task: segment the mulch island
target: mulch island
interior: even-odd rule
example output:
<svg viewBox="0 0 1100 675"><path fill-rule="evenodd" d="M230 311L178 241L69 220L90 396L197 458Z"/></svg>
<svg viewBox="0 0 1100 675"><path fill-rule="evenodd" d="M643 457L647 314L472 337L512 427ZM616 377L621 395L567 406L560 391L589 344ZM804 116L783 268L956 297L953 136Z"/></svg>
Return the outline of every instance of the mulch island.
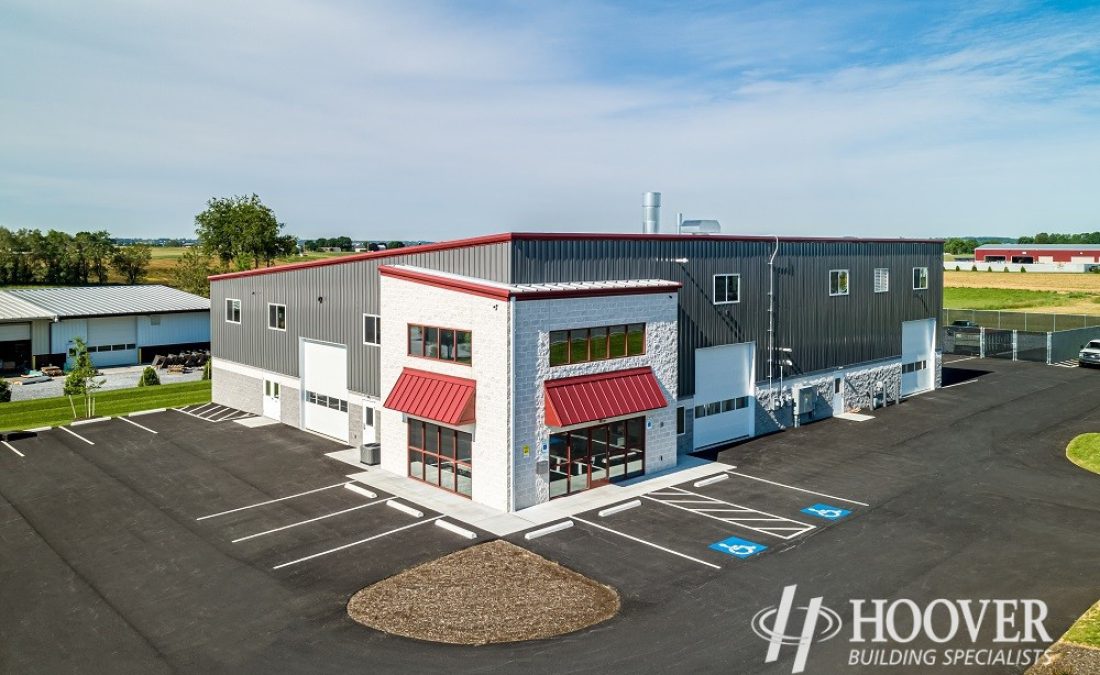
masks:
<svg viewBox="0 0 1100 675"><path fill-rule="evenodd" d="M348 614L355 621L383 632L423 640L454 644L476 645L548 638L575 631L607 620L619 612L620 600L615 590L520 547L500 539L471 547L407 570L359 591L349 601Z"/></svg>

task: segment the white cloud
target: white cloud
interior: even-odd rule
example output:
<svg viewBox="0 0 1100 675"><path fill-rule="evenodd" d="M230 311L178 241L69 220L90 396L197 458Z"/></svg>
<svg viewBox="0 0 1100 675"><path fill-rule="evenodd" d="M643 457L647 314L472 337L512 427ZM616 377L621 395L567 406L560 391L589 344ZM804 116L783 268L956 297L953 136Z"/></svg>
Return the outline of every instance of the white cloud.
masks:
<svg viewBox="0 0 1100 675"><path fill-rule="evenodd" d="M514 229L637 230L642 190L663 190L668 222L675 210L722 220L727 231L796 233L938 235L1096 228L1097 87L1081 63L1097 63L1096 15L1040 17L982 32L971 17L946 17L912 39L924 42L891 51L858 38L864 15L782 6L709 17L697 13L632 16L611 5L556 5L535 15L527 6L506 5L497 14L474 14L455 5L275 1L260 6L237 3L142 3L21 5L0 11L0 38L19 56L0 78L0 183L0 224L108 228L119 233L183 234L208 196L257 191L298 234L440 238ZM660 43L662 25L681 40Z"/></svg>

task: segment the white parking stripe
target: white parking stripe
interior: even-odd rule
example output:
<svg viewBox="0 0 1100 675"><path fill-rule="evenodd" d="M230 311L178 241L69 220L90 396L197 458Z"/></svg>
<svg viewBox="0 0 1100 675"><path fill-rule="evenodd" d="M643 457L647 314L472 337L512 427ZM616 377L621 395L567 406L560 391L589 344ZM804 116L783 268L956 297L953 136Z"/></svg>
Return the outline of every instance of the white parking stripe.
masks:
<svg viewBox="0 0 1100 675"><path fill-rule="evenodd" d="M443 515L438 515L426 520L422 520L400 527L357 541L291 561L274 566L272 569L276 570L350 548L356 546L405 530L433 522L443 517Z"/></svg>
<svg viewBox="0 0 1100 675"><path fill-rule="evenodd" d="M211 416L211 421L217 422L224 421L229 418L240 413L241 411L234 409L229 409L229 412L222 416L214 420L214 416Z"/></svg>
<svg viewBox="0 0 1100 675"><path fill-rule="evenodd" d="M158 432L145 426L124 417L119 417L115 418L125 422L142 429L146 431L154 434L158 434Z"/></svg>
<svg viewBox="0 0 1100 675"><path fill-rule="evenodd" d="M347 484L347 482L340 483L311 490L261 502L233 509L196 518L197 522L203 520L233 513L270 504L335 488L341 487Z"/></svg>
<svg viewBox="0 0 1100 675"><path fill-rule="evenodd" d="M282 531L351 512L394 499L394 497L390 497L382 500L361 504L356 506L327 514L264 531L232 540L232 543L237 543L273 533Z"/></svg>
<svg viewBox="0 0 1100 675"><path fill-rule="evenodd" d="M716 569L722 569L719 565L704 561L645 540L632 536L592 522L573 516L573 520L595 527L628 539L685 559Z"/></svg>
<svg viewBox="0 0 1100 675"><path fill-rule="evenodd" d="M205 411L198 416L204 419L209 420L216 416L230 409L224 406L218 406L210 410Z"/></svg>
<svg viewBox="0 0 1100 675"><path fill-rule="evenodd" d="M211 401L210 403L199 405L194 407L190 407L189 410L185 408L180 410L192 414L196 414L200 411L215 405Z"/></svg>
<svg viewBox="0 0 1100 675"><path fill-rule="evenodd" d="M734 471L727 470L727 473L762 482L806 493L829 498L866 507L870 504L858 501L839 497L790 485L785 484Z"/></svg>
<svg viewBox="0 0 1100 675"><path fill-rule="evenodd" d="M20 457L25 457L25 455L18 450L16 448L6 441L0 441L3 445L16 454Z"/></svg>
<svg viewBox="0 0 1100 675"><path fill-rule="evenodd" d="M94 442L82 436L63 426L56 427L57 428L68 433L90 445L95 445Z"/></svg>
<svg viewBox="0 0 1100 675"><path fill-rule="evenodd" d="M670 495L667 491L661 492L655 491L642 497L648 500L732 525L741 527L787 540L814 529L812 525L744 506L689 492L680 488L673 487L667 489L677 491ZM706 502L682 498L672 498L681 493L705 498ZM706 504L709 508L690 505Z"/></svg>

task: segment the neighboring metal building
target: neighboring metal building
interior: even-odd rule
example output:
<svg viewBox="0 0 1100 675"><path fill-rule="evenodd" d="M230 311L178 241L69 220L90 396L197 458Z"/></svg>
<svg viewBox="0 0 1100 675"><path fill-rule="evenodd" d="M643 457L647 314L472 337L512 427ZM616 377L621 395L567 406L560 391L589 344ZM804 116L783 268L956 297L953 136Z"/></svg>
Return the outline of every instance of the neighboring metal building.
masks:
<svg viewBox="0 0 1100 675"><path fill-rule="evenodd" d="M677 454L713 447L849 410L876 406L936 387L940 370L935 328L942 304L942 242L933 240L790 238L711 235L510 233L222 275L212 277L214 401L315 431L354 446L382 441L382 466L511 511L606 481L663 468ZM472 444L465 460L426 446L430 443ZM600 396L611 399L593 407L583 401ZM654 410L655 390L666 403Z"/></svg>
<svg viewBox="0 0 1100 675"><path fill-rule="evenodd" d="M74 338L79 337L87 343L92 362L99 367L127 365L150 361L157 354L164 354L190 348L207 348L210 341L209 299L160 285L124 286L62 287L6 290L0 291L0 368L7 373L15 373L49 364L59 366L65 363Z"/></svg>
<svg viewBox="0 0 1100 675"><path fill-rule="evenodd" d="M976 262L1026 264L1078 263L1083 264L1100 263L1100 245L1028 244L985 244L975 248L975 258Z"/></svg>

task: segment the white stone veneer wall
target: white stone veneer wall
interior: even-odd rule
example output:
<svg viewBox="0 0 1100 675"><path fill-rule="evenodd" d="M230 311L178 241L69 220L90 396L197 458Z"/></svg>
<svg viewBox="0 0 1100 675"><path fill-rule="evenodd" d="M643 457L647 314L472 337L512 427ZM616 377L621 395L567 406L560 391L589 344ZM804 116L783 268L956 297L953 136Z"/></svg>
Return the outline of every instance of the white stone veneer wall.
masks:
<svg viewBox="0 0 1100 675"><path fill-rule="evenodd" d="M381 353L381 400L385 401L404 367L476 380L476 421L473 427L472 468L472 497L474 501L501 510L510 510L508 454L510 448L509 371L510 327L508 302L435 287L382 275L380 284L382 326ZM472 365L468 366L444 361L407 356L407 325L411 323L472 331ZM381 465L385 470L407 477L407 426L399 412L381 408Z"/></svg>
<svg viewBox="0 0 1100 675"><path fill-rule="evenodd" d="M646 432L646 472L651 473L676 465L675 401L677 396L677 299L674 293L520 301L515 303L515 432L513 438L514 509L521 509L549 500L548 468L542 447L549 440L550 430L545 424L545 405L543 384L544 380L646 366L652 368L670 405L662 409L644 413L649 424ZM577 365L549 366L549 331L558 330L646 322L646 354ZM530 448L529 455L523 456L524 445Z"/></svg>
<svg viewBox="0 0 1100 675"><path fill-rule="evenodd" d="M889 405L897 403L901 384L901 359L868 363L833 371L822 371L794 378L785 378L781 390L776 377L770 390L766 380L756 383L756 436L793 427L793 411L792 396L797 396L797 390L803 387L813 387L816 391L814 413L812 417L803 416L801 423L810 423L833 415L832 405L835 377L843 378L845 408L870 409L876 391L884 392ZM781 405L772 409L776 398ZM876 386L880 381L882 385L881 391Z"/></svg>

